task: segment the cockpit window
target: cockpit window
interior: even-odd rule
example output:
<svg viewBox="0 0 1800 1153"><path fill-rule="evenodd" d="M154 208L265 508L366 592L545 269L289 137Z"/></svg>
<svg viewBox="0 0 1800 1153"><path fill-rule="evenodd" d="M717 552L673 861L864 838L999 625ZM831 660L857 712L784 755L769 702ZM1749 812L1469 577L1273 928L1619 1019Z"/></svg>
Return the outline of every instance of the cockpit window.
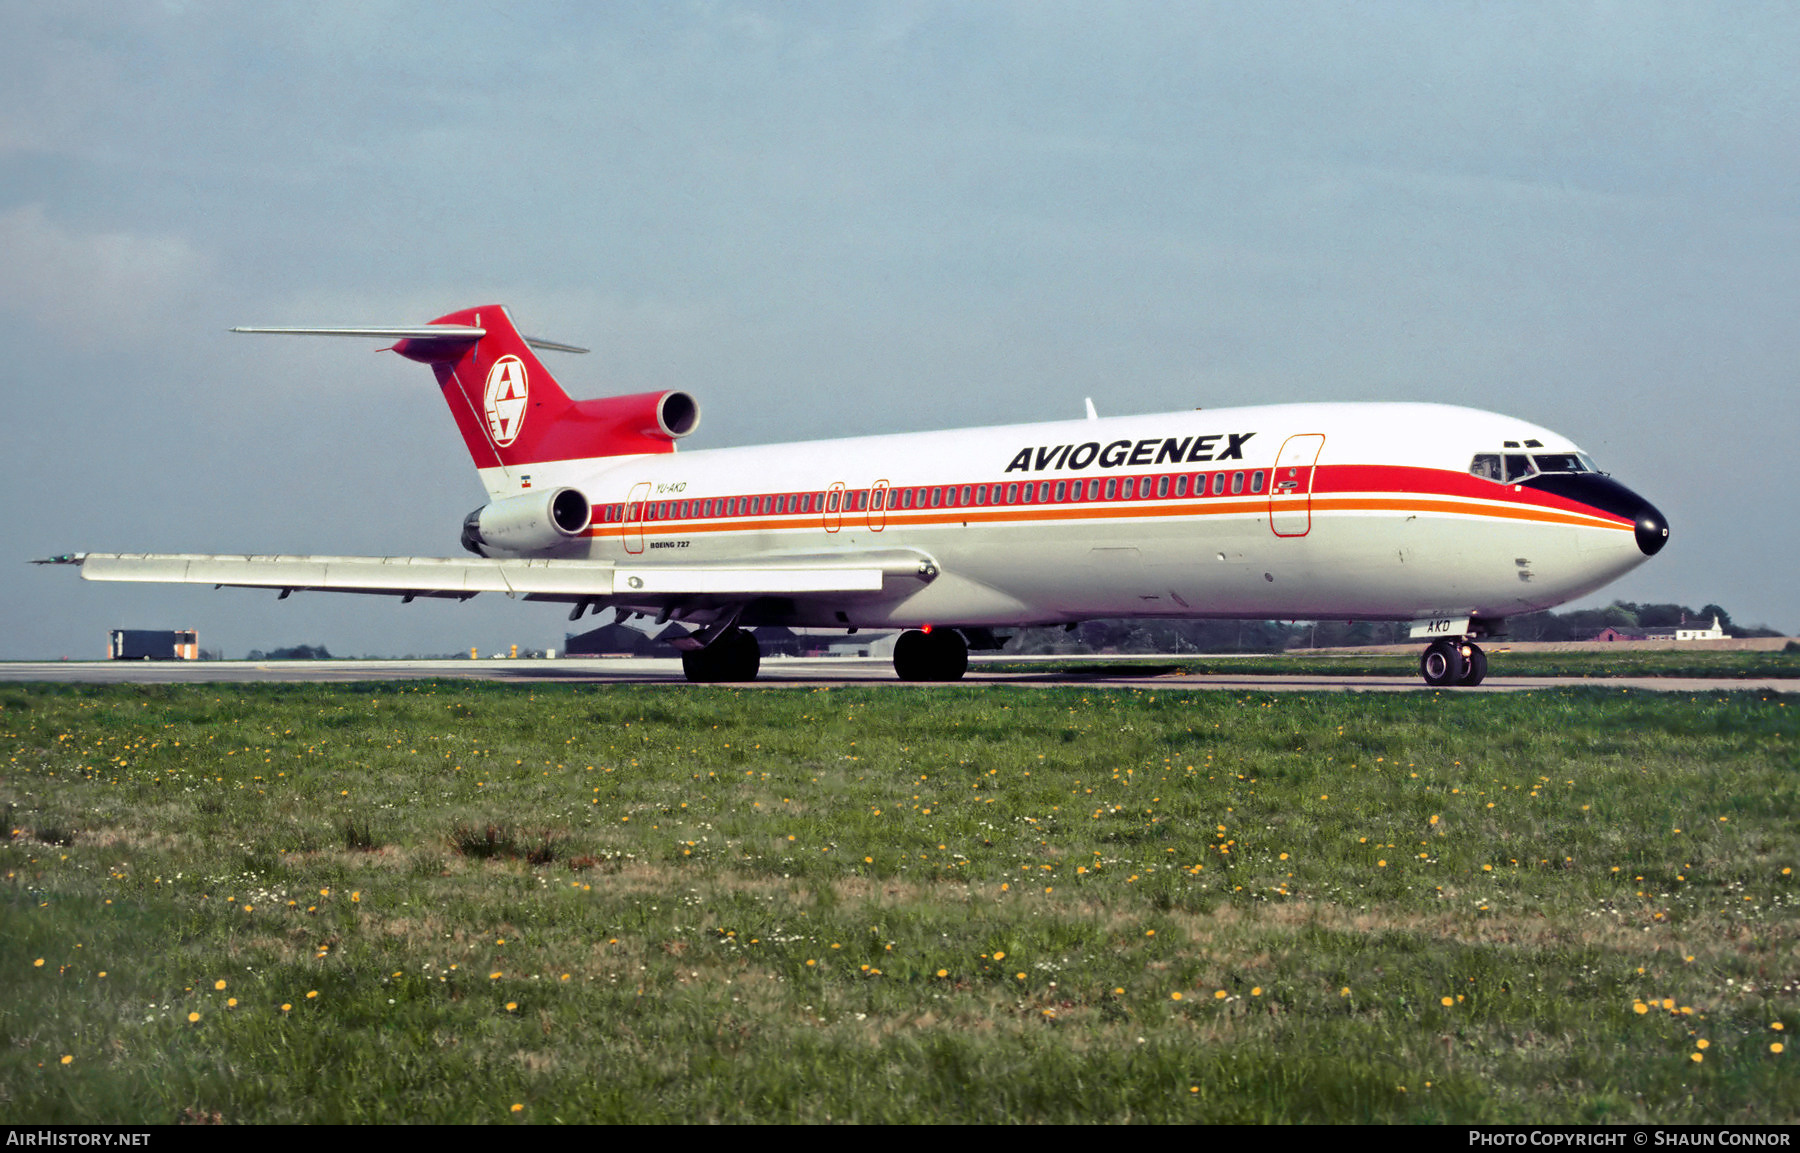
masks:
<svg viewBox="0 0 1800 1153"><path fill-rule="evenodd" d="M1529 457L1523 454L1506 454L1504 458L1505 464L1505 480L1510 483L1520 481L1532 475L1534 471Z"/></svg>
<svg viewBox="0 0 1800 1153"><path fill-rule="evenodd" d="M1546 473L1574 473L1594 471L1592 464L1582 454L1568 453L1536 454L1533 459L1538 471Z"/></svg>
<svg viewBox="0 0 1800 1153"><path fill-rule="evenodd" d="M1497 482L1502 480L1501 461L1499 454L1477 454L1473 457L1469 471L1475 476Z"/></svg>

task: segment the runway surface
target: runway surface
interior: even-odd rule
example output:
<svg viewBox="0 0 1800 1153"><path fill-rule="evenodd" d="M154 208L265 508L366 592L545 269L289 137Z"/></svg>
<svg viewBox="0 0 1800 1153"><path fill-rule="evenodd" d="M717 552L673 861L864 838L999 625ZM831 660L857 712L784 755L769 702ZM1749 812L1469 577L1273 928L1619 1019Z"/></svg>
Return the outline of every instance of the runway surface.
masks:
<svg viewBox="0 0 1800 1153"><path fill-rule="evenodd" d="M148 661L16 662L0 664L0 683L44 682L96 684L319 683L461 679L525 683L628 684L685 684L678 658L605 658L540 660L373 660L153 662ZM1583 686L1677 693L1757 690L1784 693L1800 691L1800 681L1779 678L1573 677L1509 677L1494 674L1478 689L1432 690L1415 676L1276 675L1272 674L1144 675L1133 672L1155 658L1135 657L1120 661L1120 672L986 671L980 658L973 660L962 686L1125 688L1189 691L1196 690L1310 692L1512 692ZM710 688L807 688L849 686L931 687L897 680L886 659L765 657L758 680L749 684L694 687L698 692Z"/></svg>

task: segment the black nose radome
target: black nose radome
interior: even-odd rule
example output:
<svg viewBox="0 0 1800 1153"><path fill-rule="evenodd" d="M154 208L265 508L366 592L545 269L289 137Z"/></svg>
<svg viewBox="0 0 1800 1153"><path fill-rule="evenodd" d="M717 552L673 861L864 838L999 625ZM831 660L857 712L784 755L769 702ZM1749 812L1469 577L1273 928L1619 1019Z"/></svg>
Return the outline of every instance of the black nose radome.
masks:
<svg viewBox="0 0 1800 1153"><path fill-rule="evenodd" d="M1645 556L1654 556L1667 542L1669 531L1667 521L1657 509L1634 492L1606 475L1595 473L1552 473L1536 475L1523 483L1528 487L1553 493L1614 515L1629 518L1634 522L1636 543Z"/></svg>
<svg viewBox="0 0 1800 1153"><path fill-rule="evenodd" d="M1658 510L1646 502L1639 511L1636 518L1635 532L1636 540L1641 551L1647 556L1655 556L1668 541L1669 529L1666 520Z"/></svg>

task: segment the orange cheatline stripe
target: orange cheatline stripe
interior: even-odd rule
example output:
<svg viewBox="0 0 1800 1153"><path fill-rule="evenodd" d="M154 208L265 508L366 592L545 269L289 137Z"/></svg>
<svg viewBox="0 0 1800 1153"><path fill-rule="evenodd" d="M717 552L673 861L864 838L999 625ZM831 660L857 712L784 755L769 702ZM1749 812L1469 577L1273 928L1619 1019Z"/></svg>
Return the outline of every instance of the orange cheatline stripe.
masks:
<svg viewBox="0 0 1800 1153"><path fill-rule="evenodd" d="M1267 514L1269 499L1266 494L1232 500L1177 503L1164 500L1049 505L969 506L953 509L889 511L883 528L940 526L976 522L986 524ZM1486 503L1445 497L1312 496L1311 513L1391 511L1439 513L1629 531L1635 527L1625 520L1567 512L1538 505ZM823 529L822 513L795 516L722 518L696 521L651 521L640 524L644 535L660 535ZM629 526L619 523L589 527L588 535L595 537L622 537ZM860 514L842 514L840 531L873 531ZM1297 497L1291 505L1276 504L1276 511L1305 512Z"/></svg>

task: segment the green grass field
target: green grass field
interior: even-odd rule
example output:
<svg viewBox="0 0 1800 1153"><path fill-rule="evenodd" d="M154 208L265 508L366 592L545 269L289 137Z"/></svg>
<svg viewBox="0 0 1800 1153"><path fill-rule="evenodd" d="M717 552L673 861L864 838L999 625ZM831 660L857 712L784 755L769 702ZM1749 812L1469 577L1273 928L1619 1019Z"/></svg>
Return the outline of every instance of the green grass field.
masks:
<svg viewBox="0 0 1800 1153"><path fill-rule="evenodd" d="M1793 1036L1800 1027L1800 787L1795 697L1753 692L1688 697L1601 688L1496 695L1231 693L982 688L775 690L685 687L538 687L446 682L357 686L6 687L0 698L0 1120L114 1122L1221 1121L1795 1122L1800 1116Z"/></svg>

